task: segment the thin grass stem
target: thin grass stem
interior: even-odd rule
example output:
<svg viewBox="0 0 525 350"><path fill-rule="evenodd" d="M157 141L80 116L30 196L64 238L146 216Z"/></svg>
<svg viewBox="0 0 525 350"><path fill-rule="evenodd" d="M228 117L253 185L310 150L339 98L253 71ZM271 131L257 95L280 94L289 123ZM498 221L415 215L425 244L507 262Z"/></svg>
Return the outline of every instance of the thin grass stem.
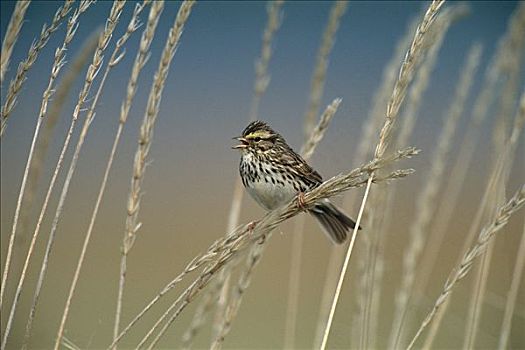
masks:
<svg viewBox="0 0 525 350"><path fill-rule="evenodd" d="M508 343L511 330L512 321L519 290L520 282L521 282L525 265L525 221L521 237L512 276L511 284L507 294L507 298L500 333L498 344L498 350L503 350L508 349Z"/></svg>
<svg viewBox="0 0 525 350"><path fill-rule="evenodd" d="M34 131L31 145L25 168L14 217L8 250L8 255L4 272L2 284L2 290L5 286L9 271L10 253L16 234L19 215L21 210L31 163L42 123L47 113L47 107L51 97L54 92L54 84L62 68L65 64L65 54L71 41L75 36L78 25L78 19L82 13L86 11L91 4L90 2L82 2L74 13L69 19L65 37L61 46L56 49L50 76L47 87L43 93L41 106ZM38 235L38 232L33 235L24 263L19 279L11 309L4 333L1 348L5 348L21 294L27 271Z"/></svg>
<svg viewBox="0 0 525 350"><path fill-rule="evenodd" d="M433 1L430 5L416 31L410 47L405 56L405 60L401 66L397 80L387 107L385 122L379 136L380 136L375 152L374 158L379 158L383 156L389 144L392 131L399 109L406 95L406 90L413 77L413 73L420 60L423 51L422 47L425 40L425 35L431 27L437 14L444 3L443 1ZM357 232L354 228L352 235L341 271L337 288L335 293L321 344L320 349L324 350L326 346L339 296L343 281L345 277L348 265L354 245ZM356 225L358 228L362 216L370 188L374 177L374 173L372 173L367 183L359 214Z"/></svg>
<svg viewBox="0 0 525 350"><path fill-rule="evenodd" d="M34 234L37 235L40 229L49 201L52 192L63 163L77 120L89 94L93 81L98 73L103 60L103 53L111 36L114 25L110 23L100 35L98 43L94 53L92 62L88 69L83 86L73 113L71 122L58 159L40 214ZM36 311L42 286L45 278L48 263L54 242L56 230L67 193L73 172L71 166L66 177L66 178L55 214L40 270L30 309L30 315L26 324L26 333L29 337ZM114 21L115 26L122 9L116 1L107 21ZM76 158L78 158L79 147L77 143L77 150L75 150ZM76 163L75 155L71 163ZM93 2L89 1L90 5Z"/></svg>
<svg viewBox="0 0 525 350"><path fill-rule="evenodd" d="M247 263L238 281L237 285L233 290L233 294L226 308L226 312L221 324L220 330L212 344L211 349L217 350L221 348L224 340L231 328L232 323L237 314L241 304L243 296L251 281L252 275L261 258L268 241L265 239L261 242L255 243L248 254ZM342 100L337 97L325 110L315 128L311 131L311 135L305 142L301 150L301 154L305 160L309 160L317 146L322 139L326 131L331 120L335 114ZM300 234L302 232L295 232Z"/></svg>
<svg viewBox="0 0 525 350"><path fill-rule="evenodd" d="M129 38L139 27L139 15L147 4L147 1L142 4L136 4L131 19L125 32L117 42L114 50L110 58L90 108L74 154L73 160L77 159L81 148L87 134L88 129L91 124L94 117L95 109L109 73L111 69L121 61L125 54L123 48ZM70 306L74 295L81 270L90 240L98 211L104 192L105 187L109 173L109 169L106 169L89 224L82 247L66 301L55 343L55 350L57 350L62 341L65 326L69 313ZM76 162L72 161L70 168L71 177L76 166ZM115 19L113 26L117 25L119 14ZM125 2L124 1L121 6L122 10ZM123 11L116 7L116 11Z"/></svg>
<svg viewBox="0 0 525 350"><path fill-rule="evenodd" d="M268 70L269 65L272 54L272 49L273 39L281 24L283 0L277 0L268 2L267 9L267 22L263 34L261 51L260 56L256 62L255 67L255 79L253 89L254 93L251 103L249 115L249 121L257 120L258 116L260 102L269 85L270 77ZM230 272L226 269L222 271L217 283L221 283L220 295L217 301L217 308L213 322L213 328L212 341L220 329L228 301L228 297L230 285ZM244 191L240 177L237 177L234 187L227 227L228 232L232 231L238 224L240 215Z"/></svg>
<svg viewBox="0 0 525 350"><path fill-rule="evenodd" d="M43 26L40 36L37 41L34 41L29 50L26 59L19 64L16 75L10 82L6 96L0 112L0 137L2 136L6 128L8 120L16 104L18 95L21 89L28 71L30 70L38 57L40 52L45 46L49 40L50 36L58 29L62 21L67 15L71 9L74 2L74 0L66 0L63 6L60 7L56 12L52 20L51 24Z"/></svg>
<svg viewBox="0 0 525 350"><path fill-rule="evenodd" d="M449 276L440 295L437 299L433 307L424 320L408 346L407 350L411 350L421 334L432 321L438 310L449 297L453 290L457 282L458 282L467 275L476 259L485 252L489 243L496 235L507 223L512 214L519 210L525 203L525 185L524 184L506 204L499 208L496 216L492 218L491 222L480 231L477 240L463 256L460 263L453 270Z"/></svg>
<svg viewBox="0 0 525 350"><path fill-rule="evenodd" d="M121 106L118 129L115 134L113 143L106 167L103 180L99 192L99 199L103 195L109 174L112 167L113 163L123 130L128 118L130 109L137 90L138 80L143 67L146 65L151 44L153 40L158 22L164 6L164 1L154 1L151 5L149 16L146 26L142 34L138 52L135 58L126 90L127 94ZM117 336L120 323L124 283L125 283L126 265L121 262L121 268L119 276L119 284L115 317L114 330L114 337ZM93 212L92 221L96 215L96 211ZM95 210L98 210L98 202Z"/></svg>
<svg viewBox="0 0 525 350"><path fill-rule="evenodd" d="M299 208L295 199L288 204L267 213L257 224L250 235L246 235L250 228L250 224L243 225L225 235L210 246L206 253L196 256L176 278L169 282L133 319L121 332L115 341L109 345L108 350L119 342L153 306L191 272L205 266L198 278L181 294L175 303L183 302L172 317L170 323L174 321L180 313L224 267L254 243L264 238L268 239L271 235L272 231L284 221L302 212L304 208ZM322 199L332 197L349 189L364 186L367 182L369 173L401 159L406 159L418 154L418 150L414 148L408 148L372 161L347 173L337 175L327 180L318 187L304 194L305 209ZM413 173L413 169L404 169L373 179L374 183L379 183L408 176Z"/></svg>
<svg viewBox="0 0 525 350"><path fill-rule="evenodd" d="M9 65L10 57L12 53L13 48L18 38L19 32L23 25L24 21L25 13L31 1L29 0L19 0L16 4L10 19L4 38L2 45L1 51L0 62L0 85L2 85L4 80L5 73Z"/></svg>

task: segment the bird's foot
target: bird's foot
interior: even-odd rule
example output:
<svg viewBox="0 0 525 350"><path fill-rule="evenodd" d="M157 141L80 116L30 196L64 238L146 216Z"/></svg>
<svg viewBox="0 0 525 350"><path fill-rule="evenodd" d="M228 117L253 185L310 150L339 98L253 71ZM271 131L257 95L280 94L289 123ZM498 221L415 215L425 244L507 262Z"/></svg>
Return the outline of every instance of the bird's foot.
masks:
<svg viewBox="0 0 525 350"><path fill-rule="evenodd" d="M305 201L304 194L303 192L299 192L297 196L297 205L300 210L305 211L307 210Z"/></svg>
<svg viewBox="0 0 525 350"><path fill-rule="evenodd" d="M249 234L253 234L253 230L254 230L257 224L257 221L253 221L249 223L248 222L247 229L247 230Z"/></svg>
<svg viewBox="0 0 525 350"><path fill-rule="evenodd" d="M247 226L247 231L249 235L253 235L253 232L258 222L259 221L251 221ZM266 235L263 235L259 240L257 243L259 244L263 244L266 240Z"/></svg>

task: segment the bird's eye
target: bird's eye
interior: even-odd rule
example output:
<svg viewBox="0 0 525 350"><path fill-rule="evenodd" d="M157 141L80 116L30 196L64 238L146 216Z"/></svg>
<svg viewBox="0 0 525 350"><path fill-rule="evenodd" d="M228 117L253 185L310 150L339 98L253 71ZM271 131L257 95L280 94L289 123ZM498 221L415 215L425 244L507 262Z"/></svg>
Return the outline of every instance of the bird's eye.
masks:
<svg viewBox="0 0 525 350"><path fill-rule="evenodd" d="M258 142L262 139L260 137L256 137L253 139L255 142Z"/></svg>

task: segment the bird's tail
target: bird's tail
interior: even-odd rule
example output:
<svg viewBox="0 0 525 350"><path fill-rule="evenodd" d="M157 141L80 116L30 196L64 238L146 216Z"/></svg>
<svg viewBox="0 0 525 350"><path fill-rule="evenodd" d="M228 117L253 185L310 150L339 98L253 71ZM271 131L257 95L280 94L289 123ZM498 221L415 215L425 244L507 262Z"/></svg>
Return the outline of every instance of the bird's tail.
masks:
<svg viewBox="0 0 525 350"><path fill-rule="evenodd" d="M309 212L318 220L318 222L323 230L331 240L333 242L337 244L342 244L346 239L348 230L351 228L355 228L356 223L328 200L326 199L315 205Z"/></svg>

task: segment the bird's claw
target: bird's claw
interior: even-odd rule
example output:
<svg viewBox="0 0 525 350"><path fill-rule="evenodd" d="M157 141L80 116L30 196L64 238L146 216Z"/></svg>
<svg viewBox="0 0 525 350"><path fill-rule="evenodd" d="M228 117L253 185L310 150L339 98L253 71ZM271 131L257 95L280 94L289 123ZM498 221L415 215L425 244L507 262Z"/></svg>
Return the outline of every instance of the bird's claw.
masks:
<svg viewBox="0 0 525 350"><path fill-rule="evenodd" d="M247 231L249 235L252 235L255 228L258 222L259 221L251 221L247 226ZM263 234L262 236L257 243L259 244L263 244L266 240L266 235Z"/></svg>
<svg viewBox="0 0 525 350"><path fill-rule="evenodd" d="M297 205L300 210L305 211L307 210L305 200L304 194L303 192L299 192L297 196Z"/></svg>

